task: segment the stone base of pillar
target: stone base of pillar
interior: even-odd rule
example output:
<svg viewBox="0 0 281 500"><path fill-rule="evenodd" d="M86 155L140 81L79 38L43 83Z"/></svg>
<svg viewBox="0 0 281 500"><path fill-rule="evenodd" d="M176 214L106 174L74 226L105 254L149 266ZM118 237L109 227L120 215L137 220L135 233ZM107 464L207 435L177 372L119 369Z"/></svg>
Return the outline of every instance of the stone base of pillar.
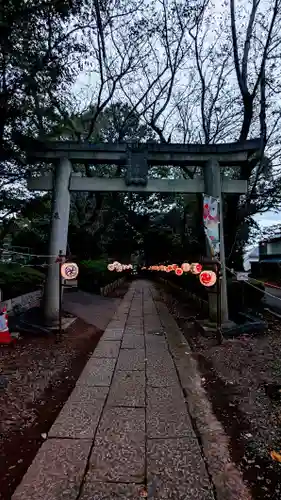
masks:
<svg viewBox="0 0 281 500"><path fill-rule="evenodd" d="M197 320L196 323L203 335L207 337L212 337L215 335L213 334L217 332L217 323L209 320ZM233 329L237 326L235 322L229 320L229 321L222 323L221 328L222 335L224 335L228 330Z"/></svg>

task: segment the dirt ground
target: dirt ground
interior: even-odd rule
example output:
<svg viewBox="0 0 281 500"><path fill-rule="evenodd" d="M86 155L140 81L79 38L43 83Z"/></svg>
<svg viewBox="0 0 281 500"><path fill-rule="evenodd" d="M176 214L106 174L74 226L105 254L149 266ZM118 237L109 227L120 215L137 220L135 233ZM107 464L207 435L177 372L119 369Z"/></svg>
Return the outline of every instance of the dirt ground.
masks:
<svg viewBox="0 0 281 500"><path fill-rule="evenodd" d="M101 337L103 330L78 318L63 334L61 342L56 342L55 335L43 336L22 335L14 348L0 346L0 500L10 500L13 492L32 461L60 410L72 391L79 376ZM109 298L121 299L127 291L127 284L111 293ZM104 299L103 306L104 321L113 309L108 307L108 303Z"/></svg>
<svg viewBox="0 0 281 500"><path fill-rule="evenodd" d="M218 346L215 339L204 337L195 326L192 317L196 314L198 319L203 317L201 311L195 308L194 304L185 301L173 291L173 296L170 289L160 287L162 297L177 321L192 348L199 365L202 376L202 381L212 403L214 412L222 424L230 439L230 450L232 458L242 471L245 481L250 485L254 500L270 499L275 500L281 499L281 464L273 460L269 452L273 450L281 453L281 331L280 322L268 313L264 314L269 326L268 331L263 334L239 336L239 338L224 340L223 345Z"/></svg>

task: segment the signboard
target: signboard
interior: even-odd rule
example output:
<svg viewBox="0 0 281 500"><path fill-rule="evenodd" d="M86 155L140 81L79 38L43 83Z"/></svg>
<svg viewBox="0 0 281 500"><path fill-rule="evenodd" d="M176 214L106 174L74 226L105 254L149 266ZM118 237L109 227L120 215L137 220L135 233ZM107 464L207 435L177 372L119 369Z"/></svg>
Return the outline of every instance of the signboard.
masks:
<svg viewBox="0 0 281 500"><path fill-rule="evenodd" d="M67 263L63 263L61 266L61 277L67 280L72 280L77 278L79 271L79 269L76 263L68 262Z"/></svg>
<svg viewBox="0 0 281 500"><path fill-rule="evenodd" d="M62 282L62 286L67 287L75 288L76 287L77 289L78 285L78 281L74 279L63 279Z"/></svg>
<svg viewBox="0 0 281 500"><path fill-rule="evenodd" d="M247 272L237 272L236 277L238 282L239 281L247 281L249 280L249 276Z"/></svg>
<svg viewBox="0 0 281 500"><path fill-rule="evenodd" d="M204 195L203 200L203 221L205 233L210 247L211 253L213 257L218 256L220 251L220 236L219 232L220 212L219 199L208 195Z"/></svg>

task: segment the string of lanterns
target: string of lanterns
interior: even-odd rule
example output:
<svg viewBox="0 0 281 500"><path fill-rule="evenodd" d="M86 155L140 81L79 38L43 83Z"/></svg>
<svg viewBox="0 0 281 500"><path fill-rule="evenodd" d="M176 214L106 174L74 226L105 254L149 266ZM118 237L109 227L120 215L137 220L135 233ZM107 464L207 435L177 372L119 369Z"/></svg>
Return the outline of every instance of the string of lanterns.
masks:
<svg viewBox="0 0 281 500"><path fill-rule="evenodd" d="M122 264L117 261L107 265L107 269L110 271L120 272L132 270L133 268L132 264Z"/></svg>
<svg viewBox="0 0 281 500"><path fill-rule="evenodd" d="M168 272L166 273L174 272L177 276L181 276L185 273L190 273L199 277L199 280L202 285L206 287L211 287L216 283L217 279L217 275L214 271L208 270L203 270L203 266L199 263L193 263L189 264L188 262L183 262L180 267L176 264L166 265L168 266L162 265L155 265L147 267L142 267L142 270L155 271Z"/></svg>

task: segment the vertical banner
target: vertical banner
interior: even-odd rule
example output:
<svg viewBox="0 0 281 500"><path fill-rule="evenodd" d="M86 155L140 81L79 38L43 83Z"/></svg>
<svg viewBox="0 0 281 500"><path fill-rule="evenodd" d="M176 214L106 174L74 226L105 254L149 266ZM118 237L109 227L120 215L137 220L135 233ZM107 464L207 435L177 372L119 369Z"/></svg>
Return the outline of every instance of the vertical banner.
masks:
<svg viewBox="0 0 281 500"><path fill-rule="evenodd" d="M208 195L203 195L203 221L205 233L210 246L211 253L213 257L218 257L220 252L220 233L219 229L220 215L220 208L219 199Z"/></svg>

